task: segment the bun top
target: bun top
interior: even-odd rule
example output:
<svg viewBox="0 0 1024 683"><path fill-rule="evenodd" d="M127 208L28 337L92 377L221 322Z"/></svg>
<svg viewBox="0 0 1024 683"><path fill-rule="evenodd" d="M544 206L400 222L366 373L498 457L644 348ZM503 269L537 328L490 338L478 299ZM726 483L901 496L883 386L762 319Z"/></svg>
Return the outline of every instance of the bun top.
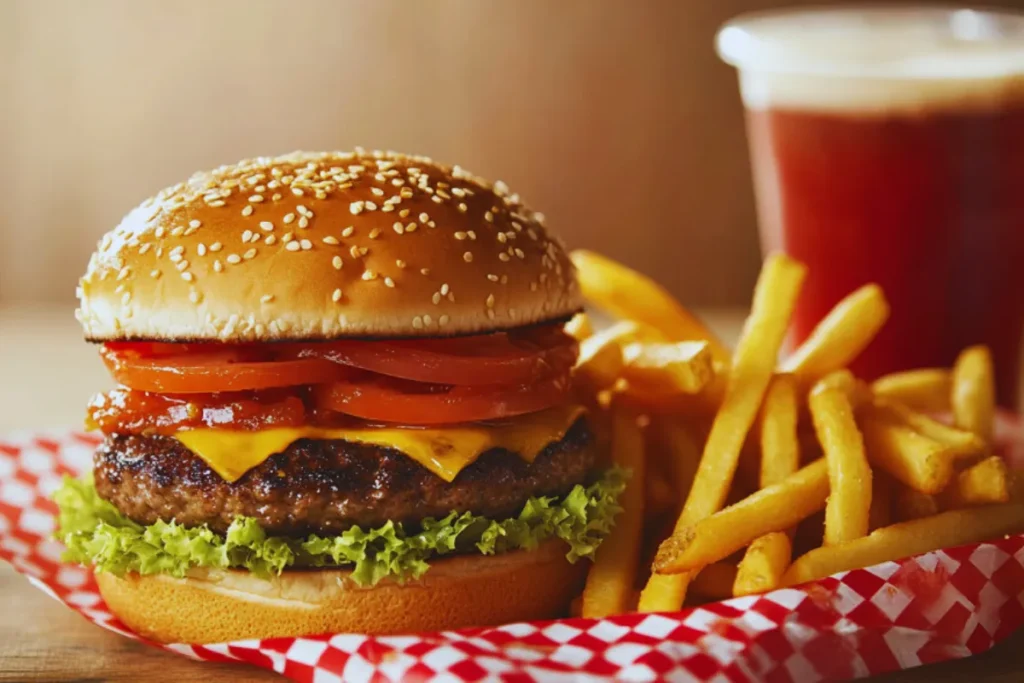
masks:
<svg viewBox="0 0 1024 683"><path fill-rule="evenodd" d="M316 340L353 336L373 337L442 336L496 331L569 317L583 306L573 267L564 249L542 226L543 216L527 208L501 181L491 184L456 167L442 166L425 157L358 150L351 153L296 153L280 157L252 159L199 174L144 201L102 238L80 283L78 316L88 340L249 341L296 339Z"/></svg>

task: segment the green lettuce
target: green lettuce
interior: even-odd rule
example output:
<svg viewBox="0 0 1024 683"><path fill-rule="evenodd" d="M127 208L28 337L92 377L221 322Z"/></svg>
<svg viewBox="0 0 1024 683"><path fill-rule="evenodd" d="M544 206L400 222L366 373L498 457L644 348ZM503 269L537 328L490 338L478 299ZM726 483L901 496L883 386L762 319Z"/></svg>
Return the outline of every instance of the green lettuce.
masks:
<svg viewBox="0 0 1024 683"><path fill-rule="evenodd" d="M568 545L567 560L592 557L620 511L617 500L626 483L627 472L614 468L590 486L576 485L564 498L530 497L518 516L500 521L468 513L452 513L441 519L426 518L417 529L407 529L400 523L389 522L375 529L351 528L337 536L296 538L268 536L254 518L237 517L222 536L205 526L188 528L171 521L142 526L121 514L112 504L100 498L91 482L65 477L63 485L53 496L60 509L56 537L66 545L64 560L89 565L120 576L126 573L184 575L191 568L244 568L262 576L277 574L290 567L338 567L351 569L354 582L371 586L387 576L403 581L420 577L429 569L429 559L457 552L489 555L519 549L532 549L550 538L559 538Z"/></svg>

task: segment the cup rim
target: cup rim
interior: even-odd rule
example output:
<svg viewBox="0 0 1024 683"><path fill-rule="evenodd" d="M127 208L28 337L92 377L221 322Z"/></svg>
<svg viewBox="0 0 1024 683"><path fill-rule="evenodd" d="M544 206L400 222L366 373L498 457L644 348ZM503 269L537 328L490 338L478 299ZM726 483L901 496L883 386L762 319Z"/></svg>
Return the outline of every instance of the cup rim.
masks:
<svg viewBox="0 0 1024 683"><path fill-rule="evenodd" d="M959 78L1002 77L1011 74L1024 74L1024 10L996 7L925 4L884 4L852 5L833 6L818 5L781 8L740 14L723 23L715 34L715 48L720 59L741 71L783 74L881 78L885 80L914 78L927 80ZM770 24L849 15L850 19L915 15L947 23L952 36L966 27L982 25L978 22L988 22L988 26L1008 25L1018 40L1005 40L1009 58L997 67L989 61L953 74L936 71L910 71L894 68L895 63L883 60L870 62L860 61L847 57L818 55L812 61L802 54L758 37L756 29ZM982 39L976 42L998 43L997 39Z"/></svg>

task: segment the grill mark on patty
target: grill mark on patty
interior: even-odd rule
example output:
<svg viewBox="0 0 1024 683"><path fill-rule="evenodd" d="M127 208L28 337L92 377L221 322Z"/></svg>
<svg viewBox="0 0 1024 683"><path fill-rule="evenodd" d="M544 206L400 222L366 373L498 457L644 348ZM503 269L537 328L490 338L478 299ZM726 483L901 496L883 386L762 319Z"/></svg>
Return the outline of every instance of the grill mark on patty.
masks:
<svg viewBox="0 0 1024 683"><path fill-rule="evenodd" d="M584 418L574 424L561 440L548 445L531 464L503 448L490 449L461 471L452 483L443 480L398 450L340 440L297 440L282 452L273 455L232 484L225 481L180 442L167 436L109 435L94 455L94 478L98 493L134 521L145 524L172 519L187 526L207 525L222 533L238 514L256 518L269 533L281 535L336 534L355 524L367 529L392 521L414 525L426 517L441 517L455 510L499 518L515 516L530 496L562 496L576 484L585 482L594 462L592 436Z"/></svg>

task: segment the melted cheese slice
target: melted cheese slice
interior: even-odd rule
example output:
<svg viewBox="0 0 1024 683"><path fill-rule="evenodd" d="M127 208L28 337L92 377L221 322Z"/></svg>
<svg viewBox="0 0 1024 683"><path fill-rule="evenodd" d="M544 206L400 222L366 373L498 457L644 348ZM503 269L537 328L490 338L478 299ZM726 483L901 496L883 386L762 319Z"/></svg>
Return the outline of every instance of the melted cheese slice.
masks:
<svg viewBox="0 0 1024 683"><path fill-rule="evenodd" d="M179 432L173 436L205 462L226 481L233 482L274 454L282 451L298 439L340 440L397 449L446 481L451 482L463 468L475 461L482 453L493 448L505 448L531 463L548 444L560 440L585 409L581 406L562 406L504 421L485 424L481 423L435 429L397 428L323 428L315 427L279 428L250 432L215 429L198 429Z"/></svg>

